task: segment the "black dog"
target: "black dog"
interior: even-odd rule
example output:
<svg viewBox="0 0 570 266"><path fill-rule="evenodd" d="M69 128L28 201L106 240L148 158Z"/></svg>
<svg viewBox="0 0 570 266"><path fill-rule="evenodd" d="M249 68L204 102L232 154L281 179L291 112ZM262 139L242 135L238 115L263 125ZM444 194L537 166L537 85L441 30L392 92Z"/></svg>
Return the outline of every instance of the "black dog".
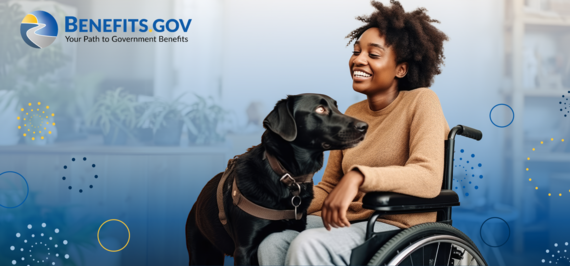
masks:
<svg viewBox="0 0 570 266"><path fill-rule="evenodd" d="M291 189L280 181L281 176L277 175L264 157L265 152L273 156L294 176L316 173L323 166L323 150L344 149L353 147L363 140L368 126L366 123L343 114L337 108L336 101L326 95L316 94L301 94L279 101L263 122L266 130L262 137L262 143L250 149L236 160L235 168L239 189L244 197L257 205L276 210L289 210L293 209ZM233 255L236 265L257 265L257 249L262 240L271 233L290 229L300 231L306 228L306 212L313 198L313 184L301 184L301 203L297 210L304 214L300 220L293 219L271 221L252 216L233 204L231 193L233 178L229 176L223 186L223 204L228 222L229 234L219 220L216 193L222 174L221 172L206 184L189 214L186 226L186 241L190 259L190 265L223 265L224 254Z"/></svg>

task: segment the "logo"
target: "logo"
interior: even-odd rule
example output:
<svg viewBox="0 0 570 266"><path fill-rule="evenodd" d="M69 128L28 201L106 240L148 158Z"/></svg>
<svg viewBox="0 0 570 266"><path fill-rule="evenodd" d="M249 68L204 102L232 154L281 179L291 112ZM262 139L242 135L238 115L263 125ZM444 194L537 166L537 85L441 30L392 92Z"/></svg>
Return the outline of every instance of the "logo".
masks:
<svg viewBox="0 0 570 266"><path fill-rule="evenodd" d="M57 36L58 32L58 26L56 21L54 17L50 14L44 11L38 10L26 15L21 24L20 31L23 39L30 47L41 49L46 47L52 44L55 40Z"/></svg>

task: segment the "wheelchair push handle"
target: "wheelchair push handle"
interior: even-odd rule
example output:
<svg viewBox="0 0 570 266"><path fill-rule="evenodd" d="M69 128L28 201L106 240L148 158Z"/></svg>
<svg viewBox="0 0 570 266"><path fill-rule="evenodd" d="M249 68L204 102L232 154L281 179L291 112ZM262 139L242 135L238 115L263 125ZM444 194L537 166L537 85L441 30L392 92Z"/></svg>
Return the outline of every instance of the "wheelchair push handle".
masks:
<svg viewBox="0 0 570 266"><path fill-rule="evenodd" d="M456 126L458 127L457 134L473 139L478 141L481 140L483 135L481 131L467 126L461 125Z"/></svg>

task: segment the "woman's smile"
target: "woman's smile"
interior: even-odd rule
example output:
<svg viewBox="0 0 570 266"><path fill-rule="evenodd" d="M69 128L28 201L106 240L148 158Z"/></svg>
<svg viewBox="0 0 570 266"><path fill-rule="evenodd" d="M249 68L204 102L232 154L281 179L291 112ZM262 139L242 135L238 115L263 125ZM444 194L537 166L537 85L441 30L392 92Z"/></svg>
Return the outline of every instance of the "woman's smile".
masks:
<svg viewBox="0 0 570 266"><path fill-rule="evenodd" d="M360 82L368 80L372 78L372 74L371 73L367 71L354 69L352 75L354 83L355 82Z"/></svg>

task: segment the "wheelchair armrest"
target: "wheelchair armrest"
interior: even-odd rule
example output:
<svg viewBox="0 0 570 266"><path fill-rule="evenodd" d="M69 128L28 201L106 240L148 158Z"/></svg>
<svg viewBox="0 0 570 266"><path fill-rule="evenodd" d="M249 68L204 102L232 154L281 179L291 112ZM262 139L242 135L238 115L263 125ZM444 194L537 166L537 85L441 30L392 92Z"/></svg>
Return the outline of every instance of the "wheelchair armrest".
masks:
<svg viewBox="0 0 570 266"><path fill-rule="evenodd" d="M453 190L442 190L440 194L434 198L422 198L391 192L371 192L366 194L363 199L363 208L377 210L375 211L396 212L408 211L413 212L424 210L439 209L454 206L459 206L460 204L458 196Z"/></svg>

